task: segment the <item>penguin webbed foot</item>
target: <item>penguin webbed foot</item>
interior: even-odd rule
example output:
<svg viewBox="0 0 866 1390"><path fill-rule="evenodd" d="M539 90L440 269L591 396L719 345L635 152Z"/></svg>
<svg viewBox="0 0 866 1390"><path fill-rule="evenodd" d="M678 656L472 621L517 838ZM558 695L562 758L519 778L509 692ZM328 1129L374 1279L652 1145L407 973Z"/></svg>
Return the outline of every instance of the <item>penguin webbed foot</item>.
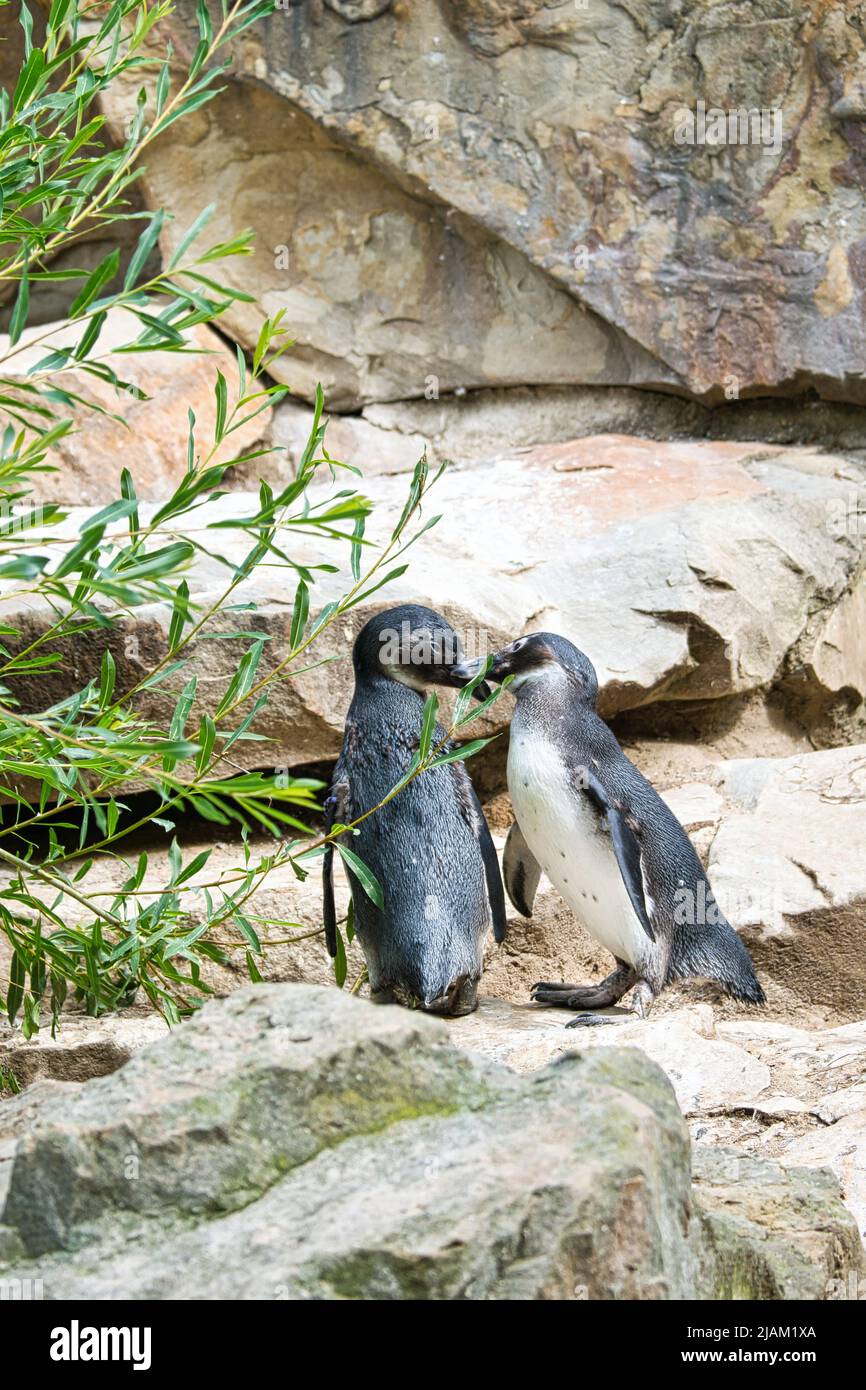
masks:
<svg viewBox="0 0 866 1390"><path fill-rule="evenodd" d="M567 1028L586 1027L609 1024L614 1024L617 1020L606 1015L589 1013L581 1013L569 1021L565 1026Z"/></svg>
<svg viewBox="0 0 866 1390"><path fill-rule="evenodd" d="M596 985L579 985L546 981L537 982L532 988L531 995L533 1002L550 1006L567 1008L577 1011L600 1009L616 1004L636 981L635 972L626 966L622 966Z"/></svg>
<svg viewBox="0 0 866 1390"><path fill-rule="evenodd" d="M597 987L544 981L533 984L531 991L531 1002L557 1007L580 1009L592 1007L589 1002L590 997L597 993Z"/></svg>

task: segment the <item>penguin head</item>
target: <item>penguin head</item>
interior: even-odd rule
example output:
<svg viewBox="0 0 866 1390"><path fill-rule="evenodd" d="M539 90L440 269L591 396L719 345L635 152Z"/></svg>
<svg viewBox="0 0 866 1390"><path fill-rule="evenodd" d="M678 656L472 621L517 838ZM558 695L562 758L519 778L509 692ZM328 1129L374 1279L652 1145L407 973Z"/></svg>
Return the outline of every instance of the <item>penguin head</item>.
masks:
<svg viewBox="0 0 866 1390"><path fill-rule="evenodd" d="M598 695L598 679L590 660L568 640L556 634L543 632L520 637L494 655L487 674L489 679L500 682L511 676L510 691L519 697L520 691L535 688L553 691L559 687L572 698L594 706ZM477 673L478 663L469 661L453 668L452 676L467 682Z"/></svg>
<svg viewBox="0 0 866 1390"><path fill-rule="evenodd" d="M357 681L396 681L422 693L429 685L464 686L468 680L455 677L454 671L464 660L460 639L443 617L433 610L416 604L405 604L384 611L368 621L357 636L353 650L353 664ZM486 698L491 692L482 681L473 692L480 699Z"/></svg>

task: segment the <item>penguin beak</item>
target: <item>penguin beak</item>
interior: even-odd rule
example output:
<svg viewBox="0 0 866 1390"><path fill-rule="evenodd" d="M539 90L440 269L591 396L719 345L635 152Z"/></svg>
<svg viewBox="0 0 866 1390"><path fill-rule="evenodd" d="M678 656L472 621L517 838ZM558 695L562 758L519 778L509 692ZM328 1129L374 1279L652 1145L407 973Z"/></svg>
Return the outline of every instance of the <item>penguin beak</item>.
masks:
<svg viewBox="0 0 866 1390"><path fill-rule="evenodd" d="M460 689L476 678L485 665L483 658L476 658L463 661L454 665L450 669L451 683ZM477 684L472 692L475 699L482 701L490 697L493 691L485 679Z"/></svg>

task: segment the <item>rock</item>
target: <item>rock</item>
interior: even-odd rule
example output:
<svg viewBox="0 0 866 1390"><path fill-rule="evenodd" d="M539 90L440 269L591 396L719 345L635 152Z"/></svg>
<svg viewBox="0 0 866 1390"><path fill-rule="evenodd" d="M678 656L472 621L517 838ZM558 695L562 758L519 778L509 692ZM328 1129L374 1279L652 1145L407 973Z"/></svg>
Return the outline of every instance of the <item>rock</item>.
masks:
<svg viewBox="0 0 866 1390"><path fill-rule="evenodd" d="M610 433L637 435L666 442L678 439L756 440L783 445L809 444L832 450L862 453L864 442L862 410L855 405L815 400L761 398L727 402L711 408L692 400L645 389L577 386L483 389L433 400L416 399L365 405L361 419L380 430L424 436L433 454L463 463L522 447L567 441L583 436ZM848 503L852 527L856 524L858 479L854 469Z"/></svg>
<svg viewBox="0 0 866 1390"><path fill-rule="evenodd" d="M832 745L856 739L862 726L863 673L866 657L866 573L859 576L825 621L819 621L817 633L806 632L797 653L792 653L788 663L790 672L787 684L791 697L799 699L805 708L806 722L819 730L817 742ZM849 501L848 525L866 536L866 526L862 518L851 513Z"/></svg>
<svg viewBox="0 0 866 1390"><path fill-rule="evenodd" d="M160 1297L182 1276L186 1297L400 1297L444 1298L680 1296L687 1290L688 1151L683 1125L663 1076L636 1053L558 1068L529 1082L475 1063L448 1044L446 1026L426 1017L373 1006L315 987L260 986L215 1005L109 1077L88 1083L66 1098L44 1092L38 1118L14 1143L2 1222L40 1262L48 1296ZM21 1097L3 1108L3 1131L9 1135ZM135 1174L123 1171L132 1154L139 1162ZM42 1199L34 1206L30 1192L38 1180Z"/></svg>
<svg viewBox="0 0 866 1390"><path fill-rule="evenodd" d="M377 1131L405 1117L451 1112L483 1102L489 1087L468 1057L448 1047L444 1032L429 1031L427 1019L396 1008L374 1015L375 1027L364 1030L364 1014L375 1007L318 986L262 986L242 991L200 1013L168 1037L136 1054L118 1073L89 1082L72 1093L53 1091L43 1100L37 1119L22 1136L16 1126L16 1106L27 1105L29 1092L3 1106L1 1136L20 1135L0 1223L17 1228L26 1248L34 1254L83 1242L83 1234L112 1212L157 1215L165 1202L178 1214L212 1215L244 1207L289 1170L350 1135ZM33 1181L38 1182L42 1197L33 1202Z"/></svg>
<svg viewBox="0 0 866 1390"><path fill-rule="evenodd" d="M866 1235L866 1183L862 1178L866 1156L866 1108L862 1095L862 1078L866 1069L866 1022L860 1021L828 1029L810 1030L758 1019L720 1021L717 1025L718 1036L744 1049L771 1070L773 1091L782 1091L803 1103L808 1113L787 1115L783 1124L764 1129L732 1117L719 1124L709 1123L707 1141L734 1143L755 1153L768 1153L787 1168L818 1164L831 1168L841 1186L842 1194L862 1233Z"/></svg>
<svg viewBox="0 0 866 1390"><path fill-rule="evenodd" d="M786 1166L801 1166L825 1165L833 1171L839 1182L847 1204L857 1219L861 1235L866 1236L866 1105L858 1110L844 1116L830 1126L820 1126L784 1143L781 1156Z"/></svg>
<svg viewBox="0 0 866 1390"><path fill-rule="evenodd" d="M116 1071L139 1049L164 1034L166 1025L156 1014L142 1008L96 1018L66 1014L56 1037L51 1038L49 1024L28 1041L5 1022L0 1022L0 1069L12 1074L20 1087L28 1086L38 1079L46 1078L70 1082L80 1082Z"/></svg>
<svg viewBox="0 0 866 1390"><path fill-rule="evenodd" d="M856 1280L866 1268L857 1231L841 1200L834 1175L822 1169L784 1168L775 1162L749 1157L735 1150L696 1146L693 1151L694 1201L704 1240L703 1251L712 1250L712 1258L699 1275L704 1297L715 1299L820 1300L837 1297L853 1273Z"/></svg>
<svg viewBox="0 0 866 1390"><path fill-rule="evenodd" d="M746 1111L765 1120L779 1120L790 1119L808 1113L808 1108L806 1103L794 1097L783 1095L763 1096L751 1105L745 1105L741 1107L732 1106L731 1109L741 1108Z"/></svg>
<svg viewBox="0 0 866 1390"><path fill-rule="evenodd" d="M214 390L219 369L227 380L230 406L238 396L237 358L210 327L198 325L187 332L187 341L196 351L180 358L176 353L152 351L138 355L117 353L115 349L139 336L140 323L128 310L116 309L109 312L98 343L100 359L123 379L143 390L149 399L141 401L82 371L69 370L57 375L57 385L88 400L106 414L82 407L58 407L61 414L73 416L73 431L51 448L50 462L55 470L38 474L38 501L101 506L119 495L120 468L130 468L140 497L165 502L182 479L187 465L188 409L196 415L196 440L200 458L206 456L212 447L216 413ZM82 329L61 323L26 330L10 361L9 369L22 377L51 350L77 342ZM227 437L214 453L211 462L226 462L255 448L269 428L269 411L265 411ZM255 476L269 473L269 461L255 460ZM0 357L8 347L8 338L0 337ZM0 425L8 418L0 408ZM227 486L232 486L232 472L228 473Z"/></svg>
<svg viewBox="0 0 866 1390"><path fill-rule="evenodd" d="M410 553L410 571L324 633L312 652L324 666L276 685L256 727L271 740L267 760L292 767L336 756L352 687L348 647L374 608L409 599L442 610L461 635L469 655L489 652L522 631L550 627L575 639L595 662L602 688L600 709L606 716L652 704L719 699L762 692L774 679L820 607L828 617L853 582L866 540L837 527L832 508L851 486L836 474L841 461L807 451L725 443L659 445L640 439L606 436L517 452L444 473L427 503L443 518ZM165 654L169 607L144 605L115 623L110 634L88 634L75 642L60 670L44 675L39 701L61 699L97 671L106 639L118 665L118 688L134 684ZM235 601L256 603L258 611L223 615L220 630L254 626L268 636L261 674L283 658L294 598L283 569L264 566L234 594ZM195 672L212 708L223 692L246 644L223 640L194 643L183 679ZM406 479L381 474L364 485L377 507L366 534L374 541L388 537L406 498ZM225 588L225 569L207 556L199 556L187 576L194 599L213 598ZM196 512L197 526L257 504L236 493ZM49 616L29 604L26 613L6 603L3 615L33 636ZM335 548L298 537L292 539L297 559L313 563L336 557ZM313 591L314 612L342 593L340 577L322 575ZM247 554L247 537L226 531L221 551L229 560ZM163 711L174 685L170 681L147 694L143 707ZM261 765L262 747L240 742L233 755ZM496 718L479 727L489 732L504 724L508 697ZM15 687L26 708L32 708L33 690ZM70 531L80 525L81 513L71 514Z"/></svg>
<svg viewBox="0 0 866 1390"><path fill-rule="evenodd" d="M273 375L309 400L321 381L331 409L354 409L368 401L430 396L491 385L579 380L641 384L675 379L623 335L581 305L513 245L437 199L420 197L344 146L343 141L263 85L230 84L222 94L150 147L141 185L150 204L172 210L160 244L167 260L219 183L220 195L207 235L214 241L231 239L242 225L257 231L252 255L220 263L224 282L255 295L256 303L233 303L220 320L235 339L252 350L265 313L284 309L296 347L273 365ZM143 83L140 69L123 97L118 82L104 98L113 129L120 131Z"/></svg>
<svg viewBox="0 0 866 1390"><path fill-rule="evenodd" d="M672 1093L661 1071L638 1051L613 1049L571 1057L526 1079L454 1049L444 1022L396 1008L382 1009L319 987L263 985L208 1006L194 1020L132 1058L119 1072L73 1089L45 1081L0 1108L0 1263L5 1278L26 1278L36 1258L47 1298L164 1298L183 1288L185 1298L539 1299L554 1300L715 1296L732 1262L727 1249L719 1256L714 1207L756 1210L755 1192L743 1193L735 1171L692 1204L689 1142ZM774 1232L789 1230L798 1247L787 1263L813 1298L828 1274L845 1281L863 1268L863 1249L827 1175L807 1174L789 1181L773 1173ZM739 1221L733 1234L740 1264L775 1267L783 1259L762 1230Z"/></svg>
<svg viewBox="0 0 866 1390"><path fill-rule="evenodd" d="M710 0L688 6L608 7L600 16L563 0L424 6L335 3L293 7L252 28L234 45L239 82L191 128L189 121L148 157L148 197L173 207L202 206L219 179L223 205L263 230L263 250L245 273L300 328L319 376L324 358L343 397L422 395L428 370L467 386L493 380L632 380L678 387L712 400L811 387L830 398L863 401L865 208L854 191L862 178L860 44L843 6L815 10L803 0L784 8L732 6L724 26ZM176 50L191 53L198 35L194 0L184 0L171 22ZM282 285L267 262L279 240L292 256ZM512 327L531 297L531 351ZM352 350L347 367L327 358L339 336ZM444 280L445 315L430 307L429 287ZM119 129L140 76L125 100L114 99L110 114ZM580 330L568 310L577 301L588 310ZM448 313L456 351L441 352ZM395 284L396 262L407 266L406 284Z"/></svg>
<svg viewBox="0 0 866 1390"><path fill-rule="evenodd" d="M822 1099L812 1112L825 1124L830 1125L859 1111L863 1111L866 1120L866 1083L859 1083L834 1092Z"/></svg>
<svg viewBox="0 0 866 1390"><path fill-rule="evenodd" d="M334 416L330 417L327 434L327 448L330 456L343 462L348 462L361 469L364 475L411 473L419 459L426 453L432 465L435 457L426 437L419 433L381 428L358 416ZM286 399L279 403L273 413L271 440L276 449L283 451L291 469L297 468L309 437L313 421L313 410L296 401Z"/></svg>
<svg viewBox="0 0 866 1390"><path fill-rule="evenodd" d="M663 996L649 1020L637 1021L619 1009L601 1011L608 1024L569 1030L567 1013L483 996L477 1013L449 1023L449 1037L474 1054L506 1065L518 1072L533 1072L573 1051L593 1057L624 1046L638 1048L663 1068L675 1090L679 1104L689 1118L696 1162L712 1145L722 1145L790 1169L793 1184L801 1167L819 1165L830 1168L860 1232L866 1237L866 1184L862 1176L866 1159L866 1115L862 1079L866 1065L866 1021L828 1029L806 1029L763 1018L755 1011L740 1019L717 1019L707 1004L683 1006L674 989ZM734 1168L727 1178L748 1177L748 1170Z"/></svg>
<svg viewBox="0 0 866 1390"><path fill-rule="evenodd" d="M866 744L779 759L738 760L721 764L711 779L727 804L709 849L709 873L720 904L733 925L744 934L758 968L767 970L800 1000L836 1008L845 1018L861 1017L866 1003L866 971L863 964L863 924L866 907L866 878L862 848L866 834Z"/></svg>
<svg viewBox="0 0 866 1390"><path fill-rule="evenodd" d="M623 1010L602 1010L609 1023L591 1027L567 1028L568 1012L529 1005L521 1008L498 1000L485 1000L482 1010L450 1024L451 1037L460 1045L522 1071L531 1070L571 1050L583 1052L601 1047L637 1047L664 1069L673 1087L680 1107L687 1117L729 1108L754 1108L757 1097L769 1087L771 1076L769 1068L742 1048L716 1037L712 1010L705 1004L657 1019L637 1020Z"/></svg>

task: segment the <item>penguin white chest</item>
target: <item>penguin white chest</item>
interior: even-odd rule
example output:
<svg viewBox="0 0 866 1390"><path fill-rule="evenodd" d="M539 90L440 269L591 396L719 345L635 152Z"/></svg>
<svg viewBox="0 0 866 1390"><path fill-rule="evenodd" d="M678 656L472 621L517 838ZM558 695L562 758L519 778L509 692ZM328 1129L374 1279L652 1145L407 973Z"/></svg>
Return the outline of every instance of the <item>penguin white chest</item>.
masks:
<svg viewBox="0 0 866 1390"><path fill-rule="evenodd" d="M557 891L598 942L618 958L634 965L646 958L649 941L632 907L606 826L565 765L557 747L547 739L513 725L508 760L508 786L515 814L530 850Z"/></svg>

